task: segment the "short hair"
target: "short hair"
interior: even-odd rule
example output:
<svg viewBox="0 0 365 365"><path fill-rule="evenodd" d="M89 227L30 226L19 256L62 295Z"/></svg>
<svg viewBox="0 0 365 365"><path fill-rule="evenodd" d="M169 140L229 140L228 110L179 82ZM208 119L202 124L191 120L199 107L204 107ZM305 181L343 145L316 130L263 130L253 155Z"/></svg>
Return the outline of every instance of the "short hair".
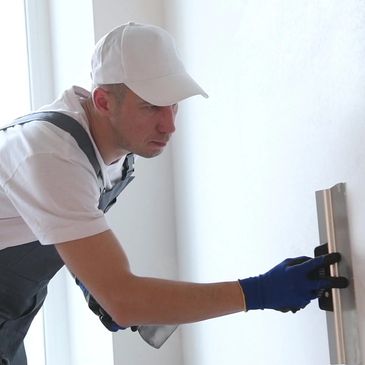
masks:
<svg viewBox="0 0 365 365"><path fill-rule="evenodd" d="M97 88L101 88L113 94L116 99L118 103L122 103L126 94L129 89L128 88L125 84L121 83L117 83L115 84L97 84L93 85L93 89Z"/></svg>

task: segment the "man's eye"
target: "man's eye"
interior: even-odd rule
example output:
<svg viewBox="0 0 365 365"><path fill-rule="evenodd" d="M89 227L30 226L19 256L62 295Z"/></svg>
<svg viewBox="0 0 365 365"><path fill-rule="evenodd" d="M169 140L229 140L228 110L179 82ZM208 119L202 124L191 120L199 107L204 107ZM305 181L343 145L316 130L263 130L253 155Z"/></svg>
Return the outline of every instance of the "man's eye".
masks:
<svg viewBox="0 0 365 365"><path fill-rule="evenodd" d="M148 110L155 111L153 110L158 110L159 107L155 105L149 104L144 107Z"/></svg>

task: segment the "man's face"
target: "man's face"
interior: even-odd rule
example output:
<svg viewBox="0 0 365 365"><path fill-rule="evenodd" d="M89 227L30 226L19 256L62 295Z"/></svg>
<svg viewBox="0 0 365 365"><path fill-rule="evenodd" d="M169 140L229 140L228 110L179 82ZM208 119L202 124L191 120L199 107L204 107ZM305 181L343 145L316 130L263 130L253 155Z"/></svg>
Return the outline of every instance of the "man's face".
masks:
<svg viewBox="0 0 365 365"><path fill-rule="evenodd" d="M172 134L175 130L175 119L177 111L177 104L163 107L152 105L142 99L130 90L127 90L123 99L116 107L112 114L111 125L115 137L114 142L118 148L148 158L159 155L167 144Z"/></svg>

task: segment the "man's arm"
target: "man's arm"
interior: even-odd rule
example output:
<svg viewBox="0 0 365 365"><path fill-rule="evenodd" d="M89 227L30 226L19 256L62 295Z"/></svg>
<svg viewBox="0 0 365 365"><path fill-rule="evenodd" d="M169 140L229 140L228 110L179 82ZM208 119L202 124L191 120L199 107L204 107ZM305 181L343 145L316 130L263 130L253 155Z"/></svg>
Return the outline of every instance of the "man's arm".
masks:
<svg viewBox="0 0 365 365"><path fill-rule="evenodd" d="M132 274L128 259L121 245L110 229L100 234L55 245L57 250L68 268L88 289L101 306L107 311L115 322L124 327L146 324L176 324L194 322L242 311L244 307L241 288L238 281L207 284L201 284L140 277Z"/></svg>

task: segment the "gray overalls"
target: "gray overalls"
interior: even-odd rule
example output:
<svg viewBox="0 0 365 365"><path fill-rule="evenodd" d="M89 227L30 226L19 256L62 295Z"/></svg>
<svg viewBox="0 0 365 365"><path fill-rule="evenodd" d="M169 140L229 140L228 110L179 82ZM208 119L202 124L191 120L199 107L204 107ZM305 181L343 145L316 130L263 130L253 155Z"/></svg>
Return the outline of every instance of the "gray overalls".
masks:
<svg viewBox="0 0 365 365"><path fill-rule="evenodd" d="M27 363L23 340L30 326L33 319L41 307L47 294L47 285L50 280L64 264L53 245L43 245L36 241L25 244L0 250L0 365L26 365ZM101 170L92 144L87 133L77 121L67 115L56 112L40 112L30 114L15 121L15 125L27 123L36 120L47 121L68 132L74 137L80 148L87 156L99 179L101 180ZM100 189L99 209L106 212L115 201L124 188L133 180L134 162L134 154L129 154L124 161L121 180L115 184L111 190Z"/></svg>

